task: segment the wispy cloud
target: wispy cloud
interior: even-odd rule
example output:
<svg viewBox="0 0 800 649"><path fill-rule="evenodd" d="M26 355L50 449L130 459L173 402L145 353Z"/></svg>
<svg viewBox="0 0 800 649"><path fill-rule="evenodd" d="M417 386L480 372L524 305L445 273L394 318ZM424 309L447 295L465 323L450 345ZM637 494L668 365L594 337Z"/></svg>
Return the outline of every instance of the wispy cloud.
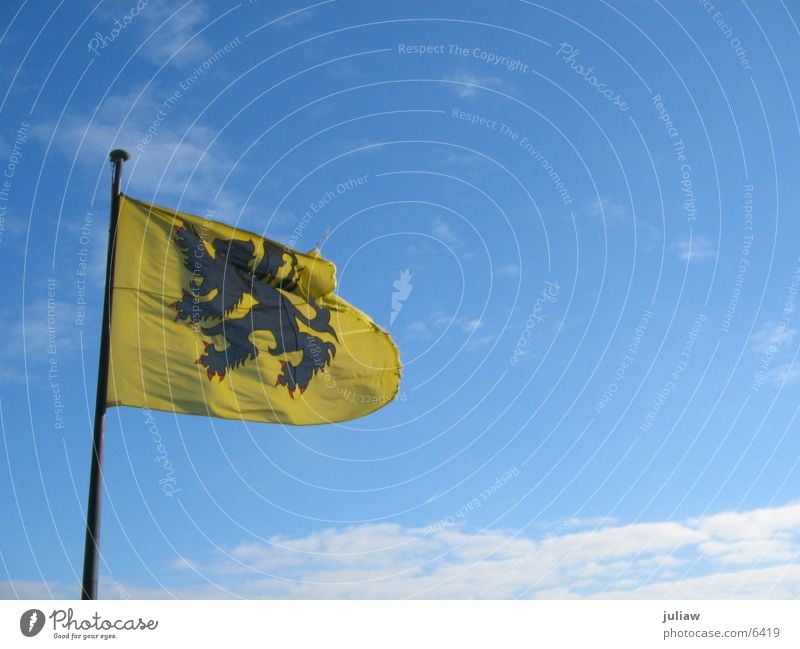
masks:
<svg viewBox="0 0 800 649"><path fill-rule="evenodd" d="M713 242L709 239L700 235L694 235L693 237L680 240L672 246L673 251L684 261L702 262L716 257L716 248Z"/></svg>
<svg viewBox="0 0 800 649"><path fill-rule="evenodd" d="M55 599L74 599L79 595L80 590L77 584L72 585L59 582L41 582L32 580L16 579L17 580L0 581L0 599L4 600L17 599L32 600Z"/></svg>
<svg viewBox="0 0 800 649"><path fill-rule="evenodd" d="M418 340L428 339L435 335L440 335L444 329L452 329L460 335L470 336L472 345L483 344L494 340L494 336L477 337L474 335L484 324L481 319L462 316L447 315L440 311L435 311L427 320L414 320L404 327L403 332L407 337Z"/></svg>
<svg viewBox="0 0 800 649"><path fill-rule="evenodd" d="M599 197L590 202L587 208L590 215L602 218L612 222L627 222L629 219L629 212L627 207L622 204L606 198Z"/></svg>
<svg viewBox="0 0 800 649"><path fill-rule="evenodd" d="M67 157L79 156L77 161L95 167L107 159L109 149L122 145L132 156L125 169L126 187L147 188L141 197L152 200L154 192L171 197L182 197L191 203L180 209L204 211L214 199L222 199L227 210L242 202L234 198L229 184L221 197L217 197L220 183L236 163L224 150L214 129L198 124L189 127L177 107L164 109L164 105L150 92L108 96L94 118L81 114L67 115L62 119L54 138L55 146ZM56 126L52 123L42 123L33 131L33 136L47 142ZM167 113L155 129L148 132L160 108Z"/></svg>
<svg viewBox="0 0 800 649"><path fill-rule="evenodd" d="M774 368L770 374L770 378L774 383L781 384L786 384L796 382L800 377L800 364L788 363L782 363Z"/></svg>
<svg viewBox="0 0 800 649"><path fill-rule="evenodd" d="M58 284L58 298L41 297L27 302L24 307L0 312L6 325L8 342L0 351L0 379L10 384L29 384L39 376L38 370L52 363L64 361L81 350L81 328L74 326L77 310L77 302L64 299L64 293L71 295L73 286ZM86 306L86 313L99 317L97 308L101 303L94 301ZM28 374L23 371L23 349L27 357ZM87 295L94 295L91 290L91 282L87 282ZM101 287L94 285L95 292Z"/></svg>
<svg viewBox="0 0 800 649"><path fill-rule="evenodd" d="M309 9L300 9L284 15L273 21L271 24L282 29L288 29L297 25L311 21L314 17L314 11Z"/></svg>
<svg viewBox="0 0 800 649"><path fill-rule="evenodd" d="M143 51L146 57L154 63L160 65L169 59L172 64L180 66L201 63L203 58L214 50L200 32L208 21L208 8L199 2L186 3L180 8L175 4L151 1L141 14L148 30L156 33L148 42Z"/></svg>
<svg viewBox="0 0 800 649"><path fill-rule="evenodd" d="M510 277L514 278L519 276L520 270L519 265L515 263L511 263L498 266L499 267L494 268L494 276L499 278L504 277Z"/></svg>
<svg viewBox="0 0 800 649"><path fill-rule="evenodd" d="M24 310L25 316L24 327L21 317L16 324L20 340L24 337L26 341L29 354L44 357L47 353L48 348L54 349L59 353L71 354L79 348L79 331L72 325L74 321L76 305L65 300L41 298L27 305Z"/></svg>
<svg viewBox="0 0 800 649"><path fill-rule="evenodd" d="M482 326L482 320L464 317L456 317L443 315L439 315L433 320L433 324L437 327L440 328L448 326L453 326L459 328L465 333L470 334L475 332L478 328Z"/></svg>
<svg viewBox="0 0 800 649"><path fill-rule="evenodd" d="M457 82L451 85L459 98L472 98L479 94L483 88L496 88L502 86L502 81L499 77L483 76L478 76L466 73L458 73L442 79L445 81Z"/></svg>
<svg viewBox="0 0 800 649"><path fill-rule="evenodd" d="M633 223L635 227L639 245L642 246L644 252L649 252L660 239L662 234L661 230L643 217L641 213L635 213L632 206L606 197L599 197L587 203L586 212L591 217L602 220L604 226L611 227L616 226L629 228ZM688 249L688 242L675 245L674 250L680 254Z"/></svg>
<svg viewBox="0 0 800 649"><path fill-rule="evenodd" d="M427 338L431 335L430 326L428 322L420 320L415 320L408 324L404 329L405 334L410 338L419 339L423 339Z"/></svg>
<svg viewBox="0 0 800 649"><path fill-rule="evenodd" d="M749 351L760 363L767 382L777 385L782 385L795 382L800 378L800 365L786 359L793 355L799 339L798 334L800 330L789 326L785 323L765 322L751 334L749 341Z"/></svg>
<svg viewBox="0 0 800 649"><path fill-rule="evenodd" d="M460 150L449 149L437 149L435 158L443 167L452 167L482 166L490 162L487 158L476 153Z"/></svg>
<svg viewBox="0 0 800 649"><path fill-rule="evenodd" d="M750 351L757 356L762 356L768 354L774 354L784 348L792 345L797 339L798 329L794 328L788 326L784 327L774 322L766 322L754 331L750 338Z"/></svg>
<svg viewBox="0 0 800 649"><path fill-rule="evenodd" d="M454 232L451 226L440 217L436 217L433 222L431 229L431 235L447 243L458 243L460 240Z"/></svg>

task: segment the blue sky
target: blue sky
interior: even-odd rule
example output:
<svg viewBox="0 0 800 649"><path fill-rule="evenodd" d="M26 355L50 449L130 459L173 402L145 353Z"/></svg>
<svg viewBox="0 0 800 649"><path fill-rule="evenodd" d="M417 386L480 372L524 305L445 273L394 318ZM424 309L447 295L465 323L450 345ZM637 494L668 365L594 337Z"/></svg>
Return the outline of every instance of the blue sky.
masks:
<svg viewBox="0 0 800 649"><path fill-rule="evenodd" d="M799 336L798 160L799 12L789 3L463 2L139 2L121 0L78 9L55 3L14 3L0 26L0 237L6 343L0 353L2 431L0 593L5 597L76 597L79 591L107 224L111 148L127 149L123 191L142 200L214 218L308 250L317 243L338 268L339 293L392 333L405 365L400 399L369 417L340 425L300 429L112 408L107 415L106 475L100 597L476 597L796 597L800 595Z"/></svg>

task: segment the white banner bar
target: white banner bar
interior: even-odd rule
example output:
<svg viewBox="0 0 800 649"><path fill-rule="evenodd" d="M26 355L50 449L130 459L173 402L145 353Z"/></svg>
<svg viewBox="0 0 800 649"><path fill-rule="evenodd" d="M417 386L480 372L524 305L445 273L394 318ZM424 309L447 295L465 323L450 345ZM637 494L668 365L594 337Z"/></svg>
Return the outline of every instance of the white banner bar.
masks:
<svg viewBox="0 0 800 649"><path fill-rule="evenodd" d="M0 602L0 647L91 646L169 648L192 646L255 647L339 647L371 649L520 647L651 647L655 646L740 647L800 647L800 602L790 601L194 601L6 601Z"/></svg>

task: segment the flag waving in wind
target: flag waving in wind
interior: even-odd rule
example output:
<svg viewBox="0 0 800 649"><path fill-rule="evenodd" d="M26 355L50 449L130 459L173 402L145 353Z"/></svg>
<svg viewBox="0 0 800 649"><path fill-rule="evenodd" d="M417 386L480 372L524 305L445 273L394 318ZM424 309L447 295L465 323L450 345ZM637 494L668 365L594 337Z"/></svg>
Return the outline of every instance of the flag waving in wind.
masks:
<svg viewBox="0 0 800 649"><path fill-rule="evenodd" d="M367 316L335 295L335 266L314 252L304 254L255 235L217 222L159 207L121 195L116 237L107 403L236 419L304 425L343 421L366 415L396 398L402 368L392 339Z"/></svg>

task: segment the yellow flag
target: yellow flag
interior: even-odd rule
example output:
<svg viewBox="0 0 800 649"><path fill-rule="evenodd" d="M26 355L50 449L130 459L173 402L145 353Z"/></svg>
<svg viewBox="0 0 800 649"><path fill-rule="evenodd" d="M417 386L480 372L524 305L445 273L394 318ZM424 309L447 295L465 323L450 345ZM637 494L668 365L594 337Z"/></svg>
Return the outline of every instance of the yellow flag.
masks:
<svg viewBox="0 0 800 649"><path fill-rule="evenodd" d="M363 313L332 293L335 288L335 266L314 252L303 254L248 232L212 221L120 196L114 271L107 406L121 405L253 421L307 425L348 420L368 414L395 399L402 371L397 350L390 336Z"/></svg>

